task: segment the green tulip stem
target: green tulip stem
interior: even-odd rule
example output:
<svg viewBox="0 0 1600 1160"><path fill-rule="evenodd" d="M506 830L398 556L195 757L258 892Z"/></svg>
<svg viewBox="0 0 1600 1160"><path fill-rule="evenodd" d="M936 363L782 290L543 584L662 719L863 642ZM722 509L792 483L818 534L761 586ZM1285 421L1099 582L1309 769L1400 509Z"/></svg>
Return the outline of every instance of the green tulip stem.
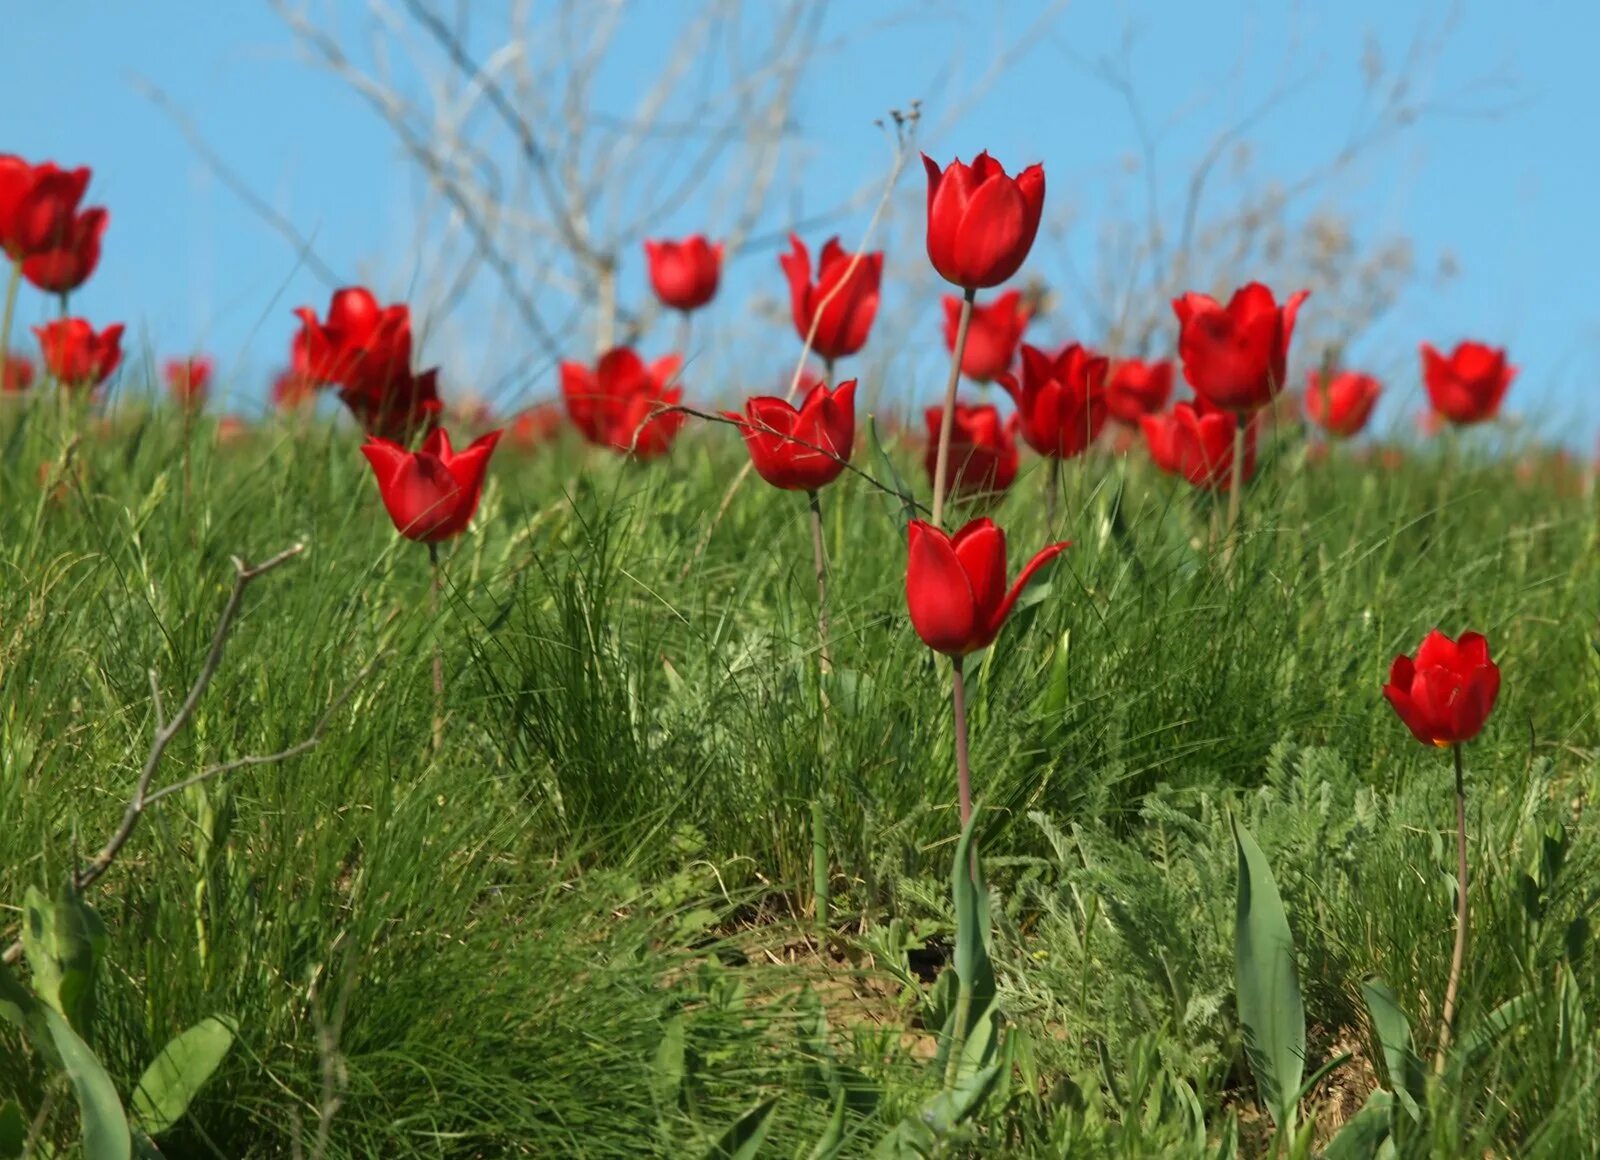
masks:
<svg viewBox="0 0 1600 1160"><path fill-rule="evenodd" d="M0 374L3 374L9 355L9 344L18 293L22 276L22 265L20 259L12 263L6 289L3 312L0 316Z"/></svg>
<svg viewBox="0 0 1600 1160"><path fill-rule="evenodd" d="M831 672L832 664L829 642L830 626L827 592L826 559L824 544L823 523L819 494L816 489L808 490L811 533L818 601L817 624L820 645L819 658L819 670L824 674Z"/></svg>
<svg viewBox="0 0 1600 1160"><path fill-rule="evenodd" d="M966 697L962 656L954 656L952 660L953 673L952 700L953 707L960 819L964 831L969 822L972 814L972 791L966 708Z"/></svg>
<svg viewBox="0 0 1600 1160"><path fill-rule="evenodd" d="M442 650L437 631L437 622L443 579L437 543L429 542L428 546L431 571L430 600L429 605L430 621L433 625L435 638L432 660L432 683L434 698L434 714L432 740L434 752L442 749L444 725L444 675Z"/></svg>
<svg viewBox="0 0 1600 1160"><path fill-rule="evenodd" d="M1246 432L1250 415L1236 415L1236 423L1233 440L1233 453L1226 521L1227 533L1224 559L1226 565L1231 565L1239 541L1242 494L1244 483L1246 451Z"/></svg>
<svg viewBox="0 0 1600 1160"><path fill-rule="evenodd" d="M688 359L690 341L692 333L692 311L684 310L679 312L676 340L676 351L684 361Z"/></svg>
<svg viewBox="0 0 1600 1160"><path fill-rule="evenodd" d="M936 528L943 528L942 521L953 419L962 362L976 293L975 289L969 288L964 293L943 405L933 485L933 496L931 510L931 523Z"/></svg>
<svg viewBox="0 0 1600 1160"><path fill-rule="evenodd" d="M1469 924L1468 893L1469 878L1464 777L1462 746L1458 743L1453 746L1455 781L1457 868L1456 931L1449 976L1443 1006L1438 1053L1434 1062L1435 1074L1443 1074L1456 1015L1460 983L1463 970Z"/></svg>
<svg viewBox="0 0 1600 1160"><path fill-rule="evenodd" d="M1057 511L1061 482L1062 462L1059 456L1048 456L1048 471L1045 510L1048 533L1053 536L1056 525Z"/></svg>

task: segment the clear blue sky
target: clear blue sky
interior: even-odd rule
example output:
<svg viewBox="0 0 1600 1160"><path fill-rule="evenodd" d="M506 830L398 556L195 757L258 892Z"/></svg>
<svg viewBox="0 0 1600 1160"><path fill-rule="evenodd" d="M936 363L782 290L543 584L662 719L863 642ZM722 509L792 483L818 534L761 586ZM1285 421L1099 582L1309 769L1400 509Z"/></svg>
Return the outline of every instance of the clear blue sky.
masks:
<svg viewBox="0 0 1600 1160"><path fill-rule="evenodd" d="M261 196L294 219L335 269L358 277L403 236L411 185L403 157L384 127L343 85L299 61L289 32L265 3L144 0L137 4L83 2L29 5L10 16L0 57L0 149L96 169L90 197L113 211L101 270L74 302L91 320L125 320L140 348L159 356L201 347L219 355L236 406L258 399L293 330L292 306L326 303L327 293L288 246L206 171L167 116L137 90L138 76L158 83ZM1592 47L1600 38L1600 6L1577 0L1523 6L1468 0L1441 56L1411 79L1419 91L1452 104L1359 170L1348 194L1358 230L1410 235L1425 270L1449 252L1462 268L1453 283L1415 290L1353 356L1393 380L1392 420L1417 407L1415 343L1473 336L1508 345L1521 370L1511 409L1578 419L1568 434L1589 444L1600 412L1591 402L1600 356L1600 232L1591 228L1600 166L1591 138L1595 99ZM1295 176L1347 135L1360 100L1360 60L1369 33L1393 63L1423 23L1438 27L1452 7L1373 0L1309 4L1079 2L928 150L941 158L986 148L1008 162L1045 161L1052 203L1079 211L1061 249L1042 249L1030 265L1056 282L1093 256L1099 218L1130 184L1116 175L1139 143L1125 105L1081 65L1117 54L1127 27L1137 30L1131 60L1141 101L1160 131L1169 189L1215 133L1253 109L1286 76L1297 83L1251 130L1262 177ZM873 120L919 97L936 122L946 93L967 86L1044 5L1043 0L1004 5L998 27L982 6L957 1L835 0L827 16L828 35L854 34L804 80L795 120L812 148L806 203L819 205L856 188L884 165L885 148ZM651 50L693 6L693 0L637 0L614 75L649 76ZM732 286L782 291L770 255L733 274ZM1094 341L1086 314L1070 304L1051 330ZM1491 77L1514 86L1455 99L1476 79ZM31 298L21 321L34 322L45 306ZM351 1L340 15L359 21L365 6ZM1484 104L1501 110L1491 119L1470 113ZM641 293L637 266L625 292ZM530 391L551 393L553 374Z"/></svg>

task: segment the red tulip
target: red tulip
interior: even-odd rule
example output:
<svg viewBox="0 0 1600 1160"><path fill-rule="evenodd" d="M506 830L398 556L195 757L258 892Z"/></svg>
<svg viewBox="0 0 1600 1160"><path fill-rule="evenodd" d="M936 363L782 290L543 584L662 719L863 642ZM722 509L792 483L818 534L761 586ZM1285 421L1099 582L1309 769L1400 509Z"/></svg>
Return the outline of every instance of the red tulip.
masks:
<svg viewBox="0 0 1600 1160"><path fill-rule="evenodd" d="M120 340L125 327L116 323L97 334L88 322L80 318L67 318L33 328L40 344L44 362L51 375L64 385L72 387L92 387L100 385L116 370L121 360Z"/></svg>
<svg viewBox="0 0 1600 1160"><path fill-rule="evenodd" d="M1057 458L1069 458L1080 454L1099 437L1108 415L1104 388L1108 361L1078 344L1071 344L1053 357L1030 345L1022 345L1022 372L1020 381L1010 373L1001 376L1000 381L1016 402L1022 436L1037 453Z"/></svg>
<svg viewBox="0 0 1600 1160"><path fill-rule="evenodd" d="M1446 358L1428 343L1420 344L1425 384L1434 411L1456 424L1471 424L1494 418L1518 368L1507 364L1505 350L1473 341L1464 341Z"/></svg>
<svg viewBox="0 0 1600 1160"><path fill-rule="evenodd" d="M271 389L271 398L274 405L283 410L293 410L311 401L316 393L317 385L313 379L304 372L291 367L281 372L275 380Z"/></svg>
<svg viewBox="0 0 1600 1160"><path fill-rule="evenodd" d="M844 251L836 237L825 242L820 253L816 281L812 283L809 251L796 235L790 234L791 252L778 258L789 283L793 321L802 340L811 339L812 349L822 358L830 361L856 353L865 343L878 308L883 264L882 252L871 252L856 256Z"/></svg>
<svg viewBox="0 0 1600 1160"><path fill-rule="evenodd" d="M62 170L49 161L35 167L13 155L2 155L0 159L0 248L15 262L53 248L69 235L73 219L91 176L89 168Z"/></svg>
<svg viewBox="0 0 1600 1160"><path fill-rule="evenodd" d="M907 604L913 628L929 647L948 656L960 657L991 645L1024 588L1036 572L1070 545L1066 542L1052 544L1035 554L1008 590L1006 586L1006 547L1004 531L987 518L976 518L952 536L919 519L909 523L909 554L906 577Z"/></svg>
<svg viewBox="0 0 1600 1160"><path fill-rule="evenodd" d="M437 427L444 409L437 387L438 367L415 374L407 371L385 379L382 388L371 382L363 388L343 388L338 391L339 398L366 432L386 439L405 442L420 432L430 432Z"/></svg>
<svg viewBox="0 0 1600 1160"><path fill-rule="evenodd" d="M1250 412L1268 404L1285 387L1287 355L1297 312L1309 291L1297 292L1280 308L1270 289L1259 283L1250 283L1237 291L1225 308L1205 294L1190 293L1172 302L1181 325L1179 348L1185 378L1197 393L1224 410Z"/></svg>
<svg viewBox="0 0 1600 1160"><path fill-rule="evenodd" d="M18 393L27 390L33 382L35 375L34 364L24 356L15 354L8 354L0 368L0 393Z"/></svg>
<svg viewBox="0 0 1600 1160"><path fill-rule="evenodd" d="M381 395L393 384L405 381L411 374L411 326L408 307L402 303L381 307L370 291L360 287L339 289L332 296L326 322L321 322L313 310L304 306L294 311L303 324L293 343L293 366L319 383L335 384L359 394Z"/></svg>
<svg viewBox="0 0 1600 1160"><path fill-rule="evenodd" d="M936 271L948 281L969 291L999 285L1017 273L1033 243L1041 220L1045 188L1044 169L1035 163L1011 179L1001 164L983 152L969 166L955 159L944 171L924 154L923 158L928 178L927 252Z"/></svg>
<svg viewBox="0 0 1600 1160"><path fill-rule="evenodd" d="M1444 747L1467 741L1479 733L1494 706L1501 681L1498 667L1490 660L1487 639L1475 632L1465 632L1454 641L1436 629L1425 638L1413 658L1404 654L1395 658L1383 693L1404 723L1421 743Z"/></svg>
<svg viewBox="0 0 1600 1160"><path fill-rule="evenodd" d="M1117 361L1111 372L1107 388L1107 407L1112 417L1128 425L1139 424L1144 416L1154 414L1165 408L1171 395L1173 383L1173 367L1169 360L1145 362L1134 358Z"/></svg>
<svg viewBox="0 0 1600 1160"><path fill-rule="evenodd" d="M514 445L524 451L532 450L541 445L554 440L559 434L564 417L561 404L553 402L543 402L521 411L513 418L510 428L510 434Z"/></svg>
<svg viewBox="0 0 1600 1160"><path fill-rule="evenodd" d="M1381 392L1381 384L1371 375L1349 371L1338 373L1325 382L1320 372L1313 370L1308 373L1305 406L1307 417L1337 438L1347 438L1359 433L1369 420Z"/></svg>
<svg viewBox="0 0 1600 1160"><path fill-rule="evenodd" d="M183 407L197 407L203 404L208 395L213 372L213 361L204 355L181 360L167 360L164 369L164 375L169 390L177 402Z"/></svg>
<svg viewBox="0 0 1600 1160"><path fill-rule="evenodd" d="M1141 416L1140 427L1152 461L1160 471L1166 474L1177 474L1181 472L1177 443L1177 420L1174 413L1165 412Z"/></svg>
<svg viewBox="0 0 1600 1160"><path fill-rule="evenodd" d="M732 411L723 413L738 422L757 473L774 486L785 489L815 491L839 477L851 455L855 436L854 393L858 382L852 378L831 390L820 380L813 385L798 410L782 398L763 396L748 399L744 416Z"/></svg>
<svg viewBox="0 0 1600 1160"><path fill-rule="evenodd" d="M1019 467L1019 456L1015 438L1018 422L1016 414L1003 422L995 406L958 404L953 411L948 466L947 492L953 495L1005 492L1012 485ZM928 435L925 454L925 469L931 481L937 469L937 447L943 412L941 407L931 407L925 413Z"/></svg>
<svg viewBox="0 0 1600 1160"><path fill-rule="evenodd" d="M723 252L722 243L712 244L702 235L696 235L682 241L648 240L644 242L652 288L664 305L682 311L692 311L709 303L717 293Z"/></svg>
<svg viewBox="0 0 1600 1160"><path fill-rule="evenodd" d="M409 539L433 543L453 537L468 527L480 500L489 458L502 433L497 430L484 435L458 454L453 451L447 431L439 427L430 433L419 451L413 452L384 438L371 436L361 450L374 469L383 502L398 530Z"/></svg>
<svg viewBox="0 0 1600 1160"><path fill-rule="evenodd" d="M1256 424L1227 411L1221 411L1202 400L1175 405L1171 414L1170 443L1165 450L1172 455L1180 475L1199 488L1221 491L1229 490L1234 472L1234 433L1240 423L1245 421L1245 480L1256 472ZM1149 451L1156 452L1153 441Z"/></svg>
<svg viewBox="0 0 1600 1160"><path fill-rule="evenodd" d="M658 413L682 401L682 388L673 384L682 361L678 355L665 356L648 365L630 348L620 347L604 353L593 370L578 362L561 363L562 392L570 417L588 442L634 453L640 459L654 458L668 450L685 418L681 411Z"/></svg>
<svg viewBox="0 0 1600 1160"><path fill-rule="evenodd" d="M1008 291L987 305L973 305L961 369L968 378L981 383L993 381L1011 368L1022 334L1032 314L1019 291ZM942 298L944 313L944 339L947 350L954 352L963 302L959 297L947 295Z"/></svg>
<svg viewBox="0 0 1600 1160"><path fill-rule="evenodd" d="M38 250L23 259L22 268L24 276L39 289L50 293L65 294L80 287L96 269L101 255L101 239L110 218L107 210L96 207L85 210L66 221L61 235L49 247Z"/></svg>
<svg viewBox="0 0 1600 1160"><path fill-rule="evenodd" d="M215 437L218 444L223 445L234 443L244 439L250 434L250 427L247 421L241 416L232 414L225 414L218 419L215 430Z"/></svg>

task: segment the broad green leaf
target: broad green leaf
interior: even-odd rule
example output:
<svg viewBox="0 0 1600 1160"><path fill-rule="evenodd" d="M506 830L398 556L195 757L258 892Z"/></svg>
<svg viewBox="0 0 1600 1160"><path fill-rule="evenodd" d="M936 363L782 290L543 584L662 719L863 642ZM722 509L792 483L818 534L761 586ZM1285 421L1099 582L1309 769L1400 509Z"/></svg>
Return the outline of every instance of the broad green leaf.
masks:
<svg viewBox="0 0 1600 1160"><path fill-rule="evenodd" d="M1391 1087L1410 1117L1417 1122L1421 1117L1420 1101L1425 1099L1426 1076L1424 1067L1413 1046L1409 1022L1392 990L1377 976L1367 976L1361 985L1373 1027L1383 1051Z"/></svg>
<svg viewBox="0 0 1600 1160"><path fill-rule="evenodd" d="M98 960L103 956L108 941L103 924L70 883L66 883L53 901L36 888L28 888L24 902L23 942L35 992L44 1003L64 1015L75 1030L87 1040L91 1040L94 1008L94 983Z"/></svg>
<svg viewBox="0 0 1600 1160"><path fill-rule="evenodd" d="M841 1092L835 1099L833 1110L828 1123L822 1134L807 1154L806 1160L834 1160L842 1149L845 1137L846 1105L844 1093Z"/></svg>
<svg viewBox="0 0 1600 1160"><path fill-rule="evenodd" d="M1238 877L1235 935L1235 968L1238 1010L1248 1062L1267 1107L1279 1129L1292 1127L1305 1061L1305 1031L1303 1003L1297 979L1291 930L1267 860L1253 838L1236 821L1232 822L1238 858Z"/></svg>
<svg viewBox="0 0 1600 1160"><path fill-rule="evenodd" d="M124 1111L112 1081L93 1052L62 1015L52 1008L46 1007L43 1015L80 1109L81 1130L86 1160L130 1160L132 1149L131 1135Z"/></svg>
<svg viewBox="0 0 1600 1160"><path fill-rule="evenodd" d="M1377 1160L1387 1144L1392 1150L1392 1133L1395 1102L1393 1094L1385 1089L1377 1089L1371 1093L1362 1109L1344 1125L1323 1153L1323 1160Z"/></svg>
<svg viewBox="0 0 1600 1160"><path fill-rule="evenodd" d="M950 1069L950 1047L959 1039L964 1045L980 1027L985 1032L980 1042L992 1050L995 1036L993 1009L996 987L990 948L992 937L988 893L973 839L977 818L976 812L958 840L952 868L952 893L957 926L952 964L956 980L956 1002L944 1025L935 1059L935 1068L943 1071L948 1087L967 1064L965 1046L956 1073Z"/></svg>
<svg viewBox="0 0 1600 1160"><path fill-rule="evenodd" d="M665 1026L663 1036L653 1056L650 1077L650 1086L658 1105L663 1108L676 1105L685 1076L686 1046L684 1017L680 1014L672 1017Z"/></svg>
<svg viewBox="0 0 1600 1160"><path fill-rule="evenodd" d="M28 1134L28 1122L18 1104L12 1101L0 1102L0 1160L11 1160L22 1155Z"/></svg>
<svg viewBox="0 0 1600 1160"><path fill-rule="evenodd" d="M1463 1036L1453 1053L1456 1059L1470 1066L1480 1061L1501 1036L1522 1022L1536 1006L1537 996L1531 992L1526 992L1505 1002L1488 1013Z"/></svg>
<svg viewBox="0 0 1600 1160"><path fill-rule="evenodd" d="M140 1127L151 1136L161 1135L183 1117L193 1099L212 1076L231 1048L234 1038L234 1028L218 1017L209 1017L182 1032L168 1043L141 1076L133 1096L132 1105Z"/></svg>
<svg viewBox="0 0 1600 1160"><path fill-rule="evenodd" d="M707 1154L707 1160L755 1160L760 1154L778 1098L773 1096L752 1107L728 1128Z"/></svg>

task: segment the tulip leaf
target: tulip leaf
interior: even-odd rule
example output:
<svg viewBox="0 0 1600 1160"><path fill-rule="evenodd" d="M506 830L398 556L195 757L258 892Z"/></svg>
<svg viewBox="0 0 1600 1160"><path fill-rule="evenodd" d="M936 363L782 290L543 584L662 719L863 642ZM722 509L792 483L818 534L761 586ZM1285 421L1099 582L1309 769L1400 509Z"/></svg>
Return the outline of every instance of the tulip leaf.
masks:
<svg viewBox="0 0 1600 1160"><path fill-rule="evenodd" d="M1359 1112L1344 1124L1323 1153L1323 1160L1377 1160L1387 1145L1392 1151L1392 1137L1394 1106L1394 1094L1385 1089L1377 1089L1372 1092Z"/></svg>
<svg viewBox="0 0 1600 1160"><path fill-rule="evenodd" d="M1235 935L1235 965L1237 1005L1247 1059L1263 1099L1279 1129L1292 1128L1305 1060L1304 1009L1296 972L1292 936L1282 902L1266 858L1249 833L1232 820L1238 863Z"/></svg>
<svg viewBox="0 0 1600 1160"><path fill-rule="evenodd" d="M125 1114L114 1085L98 1058L62 1015L53 1008L45 1007L43 1017L79 1106L84 1153L88 1160L129 1160L132 1154L132 1138Z"/></svg>
<svg viewBox="0 0 1600 1160"><path fill-rule="evenodd" d="M753 1160L760 1155L778 1097L772 1096L751 1108L729 1127L707 1153L707 1160Z"/></svg>
<svg viewBox="0 0 1600 1160"><path fill-rule="evenodd" d="M1499 1037L1521 1023L1536 1006L1536 996L1531 992L1524 992L1493 1009L1462 1038L1455 1051L1456 1057L1469 1066L1480 1061Z"/></svg>
<svg viewBox="0 0 1600 1160"><path fill-rule="evenodd" d="M1425 1097L1426 1075L1422 1062L1414 1050L1409 1021L1392 990L1380 978L1369 976L1360 984L1372 1024L1381 1046L1388 1071L1389 1084L1412 1120L1421 1121L1420 1103Z"/></svg>
<svg viewBox="0 0 1600 1160"><path fill-rule="evenodd" d="M833 1160L843 1148L845 1134L846 1112L846 1096L841 1092L835 1098L832 1113L823 1133L817 1140L807 1155L807 1160Z"/></svg>
<svg viewBox="0 0 1600 1160"><path fill-rule="evenodd" d="M18 1104L13 1101L0 1102L0 1160L11 1160L22 1156L28 1133L28 1124Z"/></svg>
<svg viewBox="0 0 1600 1160"><path fill-rule="evenodd" d="M151 1136L161 1135L182 1118L194 1098L215 1072L231 1048L235 1033L231 1024L218 1017L209 1017L182 1032L166 1045L141 1076L132 1099L133 1109L141 1128Z"/></svg>
<svg viewBox="0 0 1600 1160"><path fill-rule="evenodd" d="M104 926L70 882L65 882L55 900L48 899L42 891L30 886L25 895L22 941L32 975L32 987L42 1001L66 1017L76 1031L87 1038L91 1033L94 1005L93 990L97 963L108 943Z"/></svg>

